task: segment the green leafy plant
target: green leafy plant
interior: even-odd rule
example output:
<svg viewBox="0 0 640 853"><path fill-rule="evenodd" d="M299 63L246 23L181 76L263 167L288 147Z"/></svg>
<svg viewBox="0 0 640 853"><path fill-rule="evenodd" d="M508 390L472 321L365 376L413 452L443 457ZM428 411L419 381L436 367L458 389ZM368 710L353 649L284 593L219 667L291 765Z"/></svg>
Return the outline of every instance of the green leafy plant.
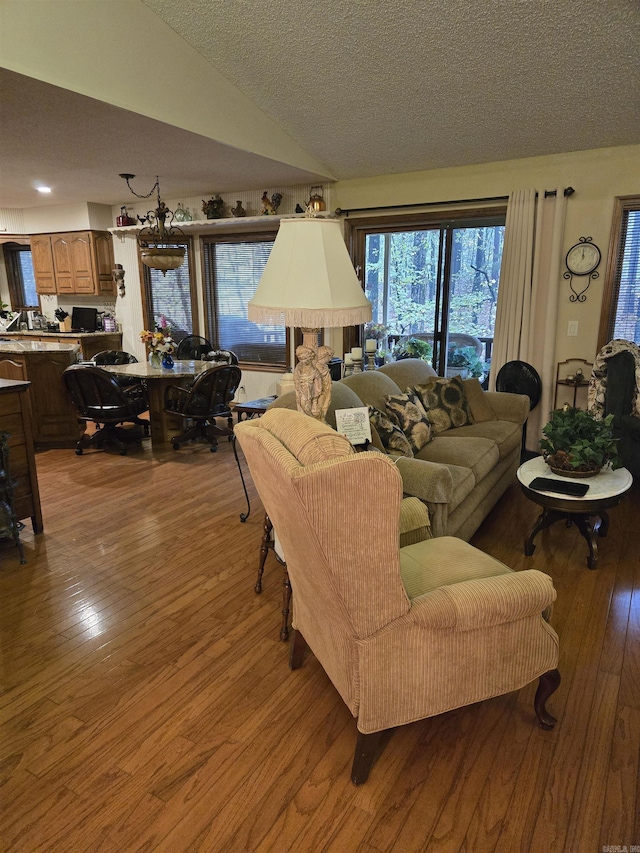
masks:
<svg viewBox="0 0 640 853"><path fill-rule="evenodd" d="M551 419L543 428L542 432L545 437L539 442L546 462L554 468L567 471L591 471L596 472L608 462L613 469L621 467L617 451L617 439L614 438L611 426L613 415L608 415L602 420L595 420L587 411L567 406L552 412Z"/></svg>
<svg viewBox="0 0 640 853"><path fill-rule="evenodd" d="M450 350L448 354L447 361L448 367L464 369L468 370L471 376L480 378L484 373L484 364L477 354L475 347L471 346L465 347L457 347Z"/></svg>
<svg viewBox="0 0 640 853"><path fill-rule="evenodd" d="M432 345L427 341L412 336L407 338L401 338L398 342L395 348L395 355L396 359L415 358L421 359L430 362L432 354Z"/></svg>

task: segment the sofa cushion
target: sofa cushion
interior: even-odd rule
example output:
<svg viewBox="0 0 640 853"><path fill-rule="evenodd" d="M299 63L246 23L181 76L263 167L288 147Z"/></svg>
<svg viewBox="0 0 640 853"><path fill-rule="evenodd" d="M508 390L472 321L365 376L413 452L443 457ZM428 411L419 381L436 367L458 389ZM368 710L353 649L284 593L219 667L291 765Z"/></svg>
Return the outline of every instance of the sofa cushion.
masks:
<svg viewBox="0 0 640 853"><path fill-rule="evenodd" d="M419 398L413 393L385 396L386 411L390 418L395 421L402 430L409 441L414 455L432 439L432 430L430 422Z"/></svg>
<svg viewBox="0 0 640 853"><path fill-rule="evenodd" d="M400 552L400 567L402 579L408 596L412 599L445 585L450 585L470 580L490 577L513 573L511 569L492 557L474 548L463 540L452 537L440 537L427 540L402 548Z"/></svg>
<svg viewBox="0 0 640 853"><path fill-rule="evenodd" d="M453 433L444 433L436 436L432 442L425 446L416 454L417 458L437 463L460 466L471 470L477 484L499 461L499 451L495 441L487 438L463 436L458 429Z"/></svg>
<svg viewBox="0 0 640 853"><path fill-rule="evenodd" d="M492 420L461 427L443 434L447 437L474 438L482 438L489 439L495 443L498 449L500 460L509 455L514 448L520 446L522 434L520 426L509 421Z"/></svg>
<svg viewBox="0 0 640 853"><path fill-rule="evenodd" d="M485 391L477 378L474 377L463 380L463 386L467 402L472 412L473 418L476 423L495 419L495 414L487 398Z"/></svg>
<svg viewBox="0 0 640 853"><path fill-rule="evenodd" d="M414 454L407 438L399 426L391 420L387 414L370 405L369 410L370 423L377 433L385 450L388 452L412 458Z"/></svg>
<svg viewBox="0 0 640 853"><path fill-rule="evenodd" d="M426 383L431 378L437 375L434 369L428 363L421 359L410 358L391 362L380 367L376 372L383 374L392 379L401 390L420 384Z"/></svg>
<svg viewBox="0 0 640 853"><path fill-rule="evenodd" d="M431 422L435 433L441 433L452 428L474 423L472 415L465 396L463 383L460 376L450 378L438 377L431 378L427 383L416 385L413 390L420 398Z"/></svg>
<svg viewBox="0 0 640 853"><path fill-rule="evenodd" d="M366 371L350 375L341 380L341 384L352 390L362 401L361 405L371 406L383 412L385 411L385 396L402 393L404 391L393 380L378 370Z"/></svg>

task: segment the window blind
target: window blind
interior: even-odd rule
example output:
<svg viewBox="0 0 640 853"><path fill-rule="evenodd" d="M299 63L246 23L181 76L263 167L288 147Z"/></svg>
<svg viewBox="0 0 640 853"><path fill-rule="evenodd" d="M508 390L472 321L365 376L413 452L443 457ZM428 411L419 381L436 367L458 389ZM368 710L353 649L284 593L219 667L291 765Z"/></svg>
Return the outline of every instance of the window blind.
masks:
<svg viewBox="0 0 640 853"><path fill-rule="evenodd" d="M186 336L194 333L192 299L190 273L190 255L187 244L178 244L187 246L185 260L179 268L167 271L165 276L160 270L144 267L144 276L147 313L146 321L151 329L161 325L161 319L165 318L174 340L179 341Z"/></svg>
<svg viewBox="0 0 640 853"><path fill-rule="evenodd" d="M215 240L204 242L205 290L207 309L209 338L220 348L233 351L241 362L281 367L286 365L286 327L251 323L247 316L247 306L256 289L273 245L273 239L238 239L229 241Z"/></svg>
<svg viewBox="0 0 640 853"><path fill-rule="evenodd" d="M613 302L614 306L612 338L628 340L640 345L640 209L636 210L627 210L623 211L620 242L614 274L614 287Z"/></svg>

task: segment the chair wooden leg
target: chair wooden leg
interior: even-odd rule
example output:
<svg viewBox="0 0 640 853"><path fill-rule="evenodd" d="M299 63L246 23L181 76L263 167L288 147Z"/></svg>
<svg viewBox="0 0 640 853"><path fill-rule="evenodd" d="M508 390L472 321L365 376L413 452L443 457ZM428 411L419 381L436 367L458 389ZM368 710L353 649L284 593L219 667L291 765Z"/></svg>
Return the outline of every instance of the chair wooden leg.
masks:
<svg viewBox="0 0 640 853"><path fill-rule="evenodd" d="M289 637L289 632L288 621L290 610L291 595L292 595L291 585L287 569L285 562L283 566L284 575L283 580L283 597L282 620L282 624L280 634L281 641L287 641Z"/></svg>
<svg viewBox="0 0 640 853"><path fill-rule="evenodd" d="M546 701L557 689L561 680L560 674L558 670L554 669L543 674L540 678L534 701L534 708L540 727L546 730L551 730L554 726L557 720L546 710Z"/></svg>
<svg viewBox="0 0 640 853"><path fill-rule="evenodd" d="M258 574L254 590L256 594L262 593L262 579L266 560L271 543L271 533L273 525L265 512L263 526L263 533L261 542L260 551Z"/></svg>
<svg viewBox="0 0 640 853"><path fill-rule="evenodd" d="M372 733L364 734L359 731L358 732L352 767L351 780L355 786L360 785L366 782L369 776L370 771L384 732L384 730Z"/></svg>
<svg viewBox="0 0 640 853"><path fill-rule="evenodd" d="M308 647L303 635L295 628L293 632L291 644L289 666L291 670L297 670L302 664L304 655Z"/></svg>

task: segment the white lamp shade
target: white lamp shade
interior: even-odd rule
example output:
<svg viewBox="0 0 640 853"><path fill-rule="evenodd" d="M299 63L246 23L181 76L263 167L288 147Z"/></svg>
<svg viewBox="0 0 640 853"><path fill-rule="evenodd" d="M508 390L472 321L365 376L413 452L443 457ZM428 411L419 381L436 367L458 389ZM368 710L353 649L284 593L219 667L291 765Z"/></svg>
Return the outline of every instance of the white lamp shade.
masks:
<svg viewBox="0 0 640 853"><path fill-rule="evenodd" d="M338 219L314 218L281 219L279 231L256 291L248 306L248 320L259 323L314 328L356 325L371 320L371 304L366 297L357 277L346 247Z"/></svg>

